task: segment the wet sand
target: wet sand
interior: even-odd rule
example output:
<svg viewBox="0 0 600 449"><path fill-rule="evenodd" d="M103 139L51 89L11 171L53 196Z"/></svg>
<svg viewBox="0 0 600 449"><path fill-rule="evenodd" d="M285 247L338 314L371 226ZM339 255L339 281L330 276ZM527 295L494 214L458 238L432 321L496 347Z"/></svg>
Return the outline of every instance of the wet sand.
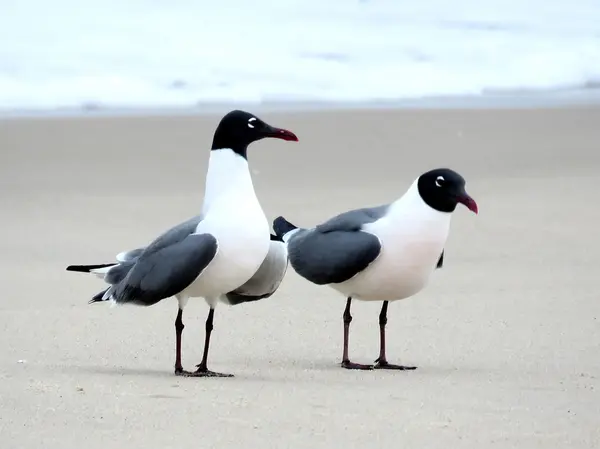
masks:
<svg viewBox="0 0 600 449"><path fill-rule="evenodd" d="M378 204L398 198L418 174L433 167L449 166L465 176L468 190L481 207L479 217L462 208L455 212L443 270L437 271L429 287L413 298L391 304L388 315L388 359L420 367L412 372L353 372L340 369L344 299L333 290L308 284L290 270L277 295L257 303L217 307L210 357L211 368L236 374L233 379L186 379L173 376L175 299L169 299L149 308L109 308L106 304L87 305L87 300L104 286L99 279L63 270L68 264L110 262L118 252L147 244L156 234L200 211L209 145L218 117L26 118L0 121L2 232L0 243L2 298L0 302L0 438L5 449L61 448L333 448L591 448L600 446L600 301L598 297L599 260L600 107L527 110L370 110L261 113L261 117L274 125L294 130L301 142L261 141L250 148L250 162L258 195L270 220L280 214L299 225L311 225L349 208ZM350 355L355 362L372 362L378 354L378 304L354 304ZM186 307L183 362L190 369L201 359L207 305L199 299Z"/></svg>

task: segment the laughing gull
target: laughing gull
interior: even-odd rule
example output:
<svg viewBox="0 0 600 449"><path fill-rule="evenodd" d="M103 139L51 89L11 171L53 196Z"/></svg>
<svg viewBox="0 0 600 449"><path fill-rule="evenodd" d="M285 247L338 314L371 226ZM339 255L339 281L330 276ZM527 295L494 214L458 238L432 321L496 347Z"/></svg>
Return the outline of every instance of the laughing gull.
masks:
<svg viewBox="0 0 600 449"><path fill-rule="evenodd" d="M300 276L317 285L327 285L347 296L346 307L343 315L344 329L344 342L341 366L348 369L392 369L403 370L417 368L387 363L385 337L388 302L407 298L417 293L426 286L433 271L443 265L444 249L449 231L451 216L459 202L475 213L478 213L477 203L465 192L465 179L451 169L435 169L419 176L401 198L390 204L348 211L310 229L298 228L282 217L276 218L273 223L274 232L286 242L291 265ZM349 328L352 318L350 311L352 298L365 301L383 301L379 317L380 335L380 353L375 365L364 365L350 362L348 354Z"/></svg>
<svg viewBox="0 0 600 449"><path fill-rule="evenodd" d="M256 196L248 167L247 148L251 143L264 138L277 138L289 141L298 141L296 135L288 130L272 127L254 115L243 111L235 110L224 116L215 131L206 175L204 203L200 214L166 231L146 247L117 254L117 263L94 265L70 265L66 270L92 273L104 279L110 286L92 298L89 302L110 301L114 304L130 304L149 306L174 295L179 305L175 322L176 334L176 351L175 374L196 377L231 377L232 375L212 372L206 367L215 306L219 301L232 305L269 297L278 287L286 271L288 262L285 244L270 232L268 221ZM184 371L181 360L181 338L184 327L182 314L189 298L203 297L209 305L202 361L194 372Z"/></svg>

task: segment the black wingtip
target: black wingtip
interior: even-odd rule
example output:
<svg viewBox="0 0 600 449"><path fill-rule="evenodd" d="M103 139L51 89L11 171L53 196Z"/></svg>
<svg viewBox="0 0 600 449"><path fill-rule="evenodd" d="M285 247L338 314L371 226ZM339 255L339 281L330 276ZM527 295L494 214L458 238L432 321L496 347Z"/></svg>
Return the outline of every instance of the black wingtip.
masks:
<svg viewBox="0 0 600 449"><path fill-rule="evenodd" d="M291 223L287 221L284 217L280 216L273 221L273 229L278 237L282 238L289 232L293 230L297 229L297 227Z"/></svg>
<svg viewBox="0 0 600 449"><path fill-rule="evenodd" d="M109 263L105 264L85 265L71 265L66 268L66 271L83 272L89 273L90 271L94 269L110 267L115 265L115 263Z"/></svg>
<svg viewBox="0 0 600 449"><path fill-rule="evenodd" d="M444 251L442 251L441 255L436 265L436 269L441 269L443 267L444 259Z"/></svg>
<svg viewBox="0 0 600 449"><path fill-rule="evenodd" d="M93 304L93 303L106 301L106 299L103 299L104 294L109 290L107 289L105 290L104 290L95 295L93 298L88 301L88 304Z"/></svg>

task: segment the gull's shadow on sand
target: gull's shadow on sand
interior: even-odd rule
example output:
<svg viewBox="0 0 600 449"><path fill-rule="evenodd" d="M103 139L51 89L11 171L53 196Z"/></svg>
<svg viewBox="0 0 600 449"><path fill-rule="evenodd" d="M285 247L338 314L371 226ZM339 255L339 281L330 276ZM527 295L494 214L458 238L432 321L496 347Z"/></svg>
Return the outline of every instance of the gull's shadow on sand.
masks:
<svg viewBox="0 0 600 449"><path fill-rule="evenodd" d="M435 365L423 365L412 371L372 370L364 371L344 370L338 362L322 358L311 360L290 358L286 360L279 359L275 361L255 359L246 363L240 362L228 364L228 372L234 373L234 378L212 378L211 381L221 381L268 382L272 383L289 382L291 377L296 382L318 383L320 379L326 382L332 381L353 383L360 379L369 380L394 377L401 378L420 378L424 380L443 379L457 376L463 378L488 376L492 374L489 370L484 367L453 365L449 366ZM116 366L108 366L80 365L78 366L62 366L61 370L69 373L78 372L90 375L99 375L115 377L141 377L170 380L184 378L175 376L174 372L167 367L165 369ZM195 382L194 378L189 378L189 382ZM208 381L207 377L202 380Z"/></svg>
<svg viewBox="0 0 600 449"><path fill-rule="evenodd" d="M169 370L146 368L136 368L117 366L72 366L68 367L64 367L65 370L82 372L88 374L98 374L112 376L128 376L160 378L164 378L175 377L173 373Z"/></svg>
<svg viewBox="0 0 600 449"><path fill-rule="evenodd" d="M295 374L293 376L296 382L313 382L319 379L319 374L332 373L342 373L346 371L339 367L339 364L328 359L302 360L289 359L276 361L255 359L245 363L240 361L228 364L227 371L234 374L234 378L212 378L213 381L218 379L229 382L237 380L255 382L289 382L289 373L304 373L306 377ZM174 372L167 367L165 369L99 365L75 365L68 366L62 365L59 370L70 373L77 372L87 375L98 375L114 377L143 377L159 379L187 379L175 376ZM192 382L197 381L192 378L188 379Z"/></svg>

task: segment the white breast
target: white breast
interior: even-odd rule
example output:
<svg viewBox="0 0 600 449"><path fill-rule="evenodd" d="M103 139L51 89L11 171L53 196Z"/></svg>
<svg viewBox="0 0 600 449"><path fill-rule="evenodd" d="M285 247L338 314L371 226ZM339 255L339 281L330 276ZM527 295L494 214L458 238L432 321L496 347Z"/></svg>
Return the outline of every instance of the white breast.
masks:
<svg viewBox="0 0 600 449"><path fill-rule="evenodd" d="M270 239L269 223L255 194L246 159L227 149L211 152L205 192L205 201L203 209L204 218L197 227L196 233L209 233L215 236L218 242L218 253L208 267L184 293L194 297L215 297L233 290L243 284L254 275L266 256L269 249Z"/></svg>
<svg viewBox="0 0 600 449"><path fill-rule="evenodd" d="M445 246L449 231L451 214L436 211L423 202L419 195L415 183L404 196L392 205L386 217L364 226L364 230L378 236L382 245L381 254L367 269L346 282L331 286L346 295L365 300L386 300L391 301L406 298L415 294L425 287Z"/></svg>

